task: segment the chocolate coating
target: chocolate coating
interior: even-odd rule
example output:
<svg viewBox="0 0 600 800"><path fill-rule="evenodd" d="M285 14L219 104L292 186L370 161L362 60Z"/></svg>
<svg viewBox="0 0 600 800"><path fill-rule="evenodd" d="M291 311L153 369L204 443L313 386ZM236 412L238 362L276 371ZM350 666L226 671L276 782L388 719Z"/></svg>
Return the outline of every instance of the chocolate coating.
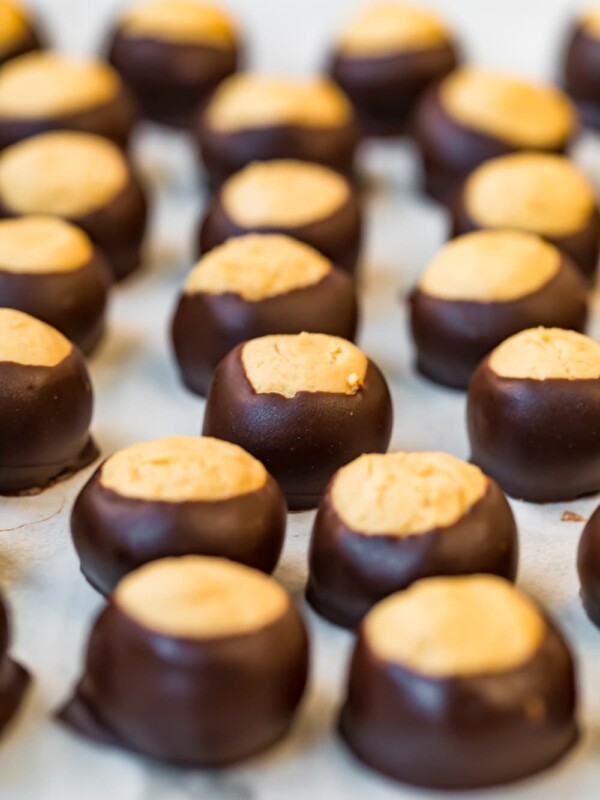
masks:
<svg viewBox="0 0 600 800"><path fill-rule="evenodd" d="M454 45L449 43L444 45L377 56L361 57L337 52L333 54L329 68L330 74L348 96L354 107L362 132L369 136L381 136L398 135L406 132L417 102L427 88L450 73L458 64L459 56Z"/></svg>
<svg viewBox="0 0 600 800"><path fill-rule="evenodd" d="M80 559L82 572L91 585L107 596L123 576L147 562L171 556L196 555L221 556L270 574L275 569L283 545L286 522L286 504L280 489L270 475L264 486L255 491L225 500L211 501L162 502L124 496L101 484L101 466L90 479L76 499L71 518L71 528L74 545Z"/></svg>
<svg viewBox="0 0 600 800"><path fill-rule="evenodd" d="M0 306L21 310L55 327L76 344L86 354L90 353L102 337L105 327L105 313L112 277L107 262L98 250L94 250L92 257L88 262L75 270L40 273L14 272L0 269Z"/></svg>
<svg viewBox="0 0 600 800"><path fill-rule="evenodd" d="M547 629L542 644L534 656L521 666L501 673L437 678L414 672L400 664L386 661L374 654L361 631L351 662L347 697L340 719L340 731L343 739L358 758L372 768L399 781L435 789L472 789L509 783L550 767L572 747L578 734L575 718L576 690L572 657L561 635L550 621L546 619ZM533 712L541 704L543 712L540 718Z"/></svg>
<svg viewBox="0 0 600 800"><path fill-rule="evenodd" d="M246 375L241 359L242 345L238 345L218 365L208 393L203 424L203 434L231 441L241 446L261 461L283 489L290 510L313 508L318 504L321 495L334 471L365 452L385 452L390 442L393 415L391 399L384 377L373 363L369 362L363 387L353 395L322 392L300 392L290 399L275 393L256 394Z"/></svg>
<svg viewBox="0 0 600 800"><path fill-rule="evenodd" d="M353 629L377 602L423 578L444 575L491 573L514 581L518 563L518 542L516 525L509 505L496 483L490 480L484 496L472 506L464 516L452 525L409 536L366 534L352 529L340 518L333 503L330 484L321 501L313 527L309 555L309 574L306 596L309 603L319 614L334 624Z"/></svg>
<svg viewBox="0 0 600 800"><path fill-rule="evenodd" d="M595 207L585 226L576 232L565 236L553 237L541 234L543 238L555 246L575 263L588 281L593 282L596 276L600 251L600 212ZM458 190L450 207L452 220L450 238L481 229L483 228L472 218L466 205L464 185Z"/></svg>
<svg viewBox="0 0 600 800"><path fill-rule="evenodd" d="M234 763L269 747L287 732L304 691L308 672L308 637L302 618L293 605L277 620L251 633L199 640L170 637L141 626L127 615L111 600L94 625L89 639L84 674L73 697L60 712L60 719L76 731L94 740L181 765L217 767Z"/></svg>
<svg viewBox="0 0 600 800"><path fill-rule="evenodd" d="M467 419L472 461L496 480L508 495L533 502L553 502L571 499L600 490L600 379L551 379L541 380L505 378L495 373L489 365L489 355L476 369L470 382L468 394Z"/></svg>
<svg viewBox="0 0 600 800"><path fill-rule="evenodd" d="M228 177L254 161L268 161L280 159L293 159L314 162L331 168L347 176L352 176L354 169L354 158L358 140L358 127L355 119L331 128L285 124L275 125L231 131L223 131L212 128L202 112L198 117L194 127L194 134L202 161L212 186L217 188Z"/></svg>
<svg viewBox="0 0 600 800"><path fill-rule="evenodd" d="M421 156L424 172L424 188L427 194L441 203L451 204L460 184L471 171L485 161L515 152L521 149L495 137L464 126L451 118L442 105L438 86L434 86L426 92L416 109L412 131ZM570 143L566 142L561 146L545 151L562 154Z"/></svg>
<svg viewBox="0 0 600 800"><path fill-rule="evenodd" d="M577 558L577 566L581 589L581 597L585 611L590 619L599 628L600 626L600 510L598 507L589 519L584 528L579 542Z"/></svg>
<svg viewBox="0 0 600 800"><path fill-rule="evenodd" d="M235 293L212 294L204 292L182 293L172 323L172 340L182 380L190 390L203 396L207 394L214 370L229 351L246 340L270 334L295 334L304 331L330 334L354 341L358 317L357 301L352 281L340 270L334 269L318 283L253 302L247 301Z"/></svg>
<svg viewBox="0 0 600 800"><path fill-rule="evenodd" d="M19 707L30 682L30 677L28 671L9 656L8 651L10 640L10 625L8 612L1 594L0 597L0 736L13 718Z"/></svg>
<svg viewBox="0 0 600 800"><path fill-rule="evenodd" d="M580 24L573 26L568 39L563 67L565 88L578 109L584 124L596 130L600 129L600 39L587 34Z"/></svg>
<svg viewBox="0 0 600 800"><path fill-rule="evenodd" d="M70 353L54 367L36 366L0 361L0 493L13 493L31 489L43 488L54 480L79 470L97 457L98 451L89 433L93 402L92 390L83 358L77 347L73 347Z"/></svg>
<svg viewBox="0 0 600 800"><path fill-rule="evenodd" d="M225 207L220 193L216 194L201 222L198 233L198 246L200 254L204 254L218 245L233 237L240 236L250 233L278 233L288 235L313 247L351 275L355 274L359 260L363 226L361 205L355 190L351 190L347 201L337 211L323 219L298 226L288 227L264 226L248 228L240 225L230 217Z"/></svg>
<svg viewBox="0 0 600 800"><path fill-rule="evenodd" d="M122 148L127 148L133 130L138 120L137 106L125 86L120 85L116 95L107 101L90 109L81 112L40 117L13 117L0 114L0 150L26 138L51 131L72 130L93 133L109 139Z"/></svg>
<svg viewBox="0 0 600 800"><path fill-rule="evenodd" d="M240 60L239 47L223 48L204 43L179 43L147 37L132 37L124 34L117 28L112 35L108 48L108 60L119 73L134 95L145 118L175 128L190 128L196 113L219 83L237 70Z"/></svg>
<svg viewBox="0 0 600 800"><path fill-rule="evenodd" d="M77 216L66 217L66 219L84 230L105 255L114 279L120 281L140 266L142 246L146 230L148 211L148 205L144 189L132 167L127 185L109 202L93 211ZM0 218L12 218L24 215L10 207L0 195Z"/></svg>
<svg viewBox="0 0 600 800"><path fill-rule="evenodd" d="M467 389L472 374L479 363L487 354L508 337L522 330L536 326L556 327L583 331L587 320L588 306L586 286L570 259L563 256L560 268L554 277L538 290L514 300L503 302L485 302L452 300L434 297L417 288L410 295L411 328L417 354L416 365L419 372L436 383L459 389Z"/></svg>

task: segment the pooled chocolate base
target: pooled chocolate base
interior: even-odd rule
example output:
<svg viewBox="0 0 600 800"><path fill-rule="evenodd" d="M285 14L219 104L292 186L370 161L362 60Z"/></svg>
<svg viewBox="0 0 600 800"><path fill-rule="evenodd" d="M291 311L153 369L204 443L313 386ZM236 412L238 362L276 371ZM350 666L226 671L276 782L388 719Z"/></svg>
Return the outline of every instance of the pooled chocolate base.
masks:
<svg viewBox="0 0 600 800"><path fill-rule="evenodd" d="M7 467L0 465L0 495L29 495L38 493L60 481L69 479L73 475L90 464L98 458L100 452L93 438L89 437L86 443L80 452L66 462L59 462L51 464L20 466L11 466Z"/></svg>
<svg viewBox="0 0 600 800"><path fill-rule="evenodd" d="M256 631L227 637L195 640L168 636L140 626L110 601L95 623L90 636L84 675L73 696L58 713L58 718L74 731L94 740L170 763L186 766L220 767L238 762L264 750L283 737L289 729L304 691L308 672L308 639L303 620L293 605L279 618Z"/></svg>
<svg viewBox="0 0 600 800"><path fill-rule="evenodd" d="M125 742L105 725L96 715L86 700L82 687L78 686L75 691L73 697L55 714L57 719L75 732L97 743L127 750L132 750Z"/></svg>
<svg viewBox="0 0 600 800"><path fill-rule="evenodd" d="M85 684L77 687L73 696L56 714L56 719L76 734L102 745L118 749L149 758L155 757L132 745L103 722L94 711L85 695ZM242 760L255 756L272 746L287 734L291 723L287 723L274 732L271 740L262 743L254 750L244 755ZM160 757L160 760L177 767L196 767L211 768L226 767L229 763L219 764L209 764L182 761L177 758Z"/></svg>

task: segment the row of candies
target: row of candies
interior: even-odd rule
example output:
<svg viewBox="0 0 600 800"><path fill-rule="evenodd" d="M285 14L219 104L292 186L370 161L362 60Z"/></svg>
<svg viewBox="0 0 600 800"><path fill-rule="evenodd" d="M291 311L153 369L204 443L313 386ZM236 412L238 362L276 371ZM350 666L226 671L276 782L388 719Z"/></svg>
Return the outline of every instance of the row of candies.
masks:
<svg viewBox="0 0 600 800"><path fill-rule="evenodd" d="M204 438L137 445L107 460L87 484L74 507L73 532L85 576L112 599L93 629L84 678L62 715L72 726L97 739L182 764L228 764L263 748L285 733L304 690L308 664L306 631L288 596L270 579L209 557L222 556L271 572L279 556L285 528L285 505L274 475L292 508L321 506L313 534L308 600L328 619L353 627L363 616L340 727L345 740L365 762L404 781L455 788L505 782L548 766L571 747L577 736L573 663L567 647L550 621L531 602L498 578L430 579L368 610L388 595L430 575L488 572L514 580L517 552L515 523L500 489L476 468L439 454L356 455L387 450L392 424L390 394L380 370L349 342L357 323L354 285L339 267L354 270L361 233L356 191L348 181L323 166L298 163L305 158L348 172L357 132L348 107L328 84L301 85L241 75L200 115L204 162L215 186L224 182L202 227L210 251L188 278L172 328L184 380L195 392L209 391ZM470 434L477 461L510 493L536 500L569 497L598 488L595 439L600 348L581 334L542 329L511 337L476 368L469 397ZM83 134L47 133L8 147L0 158L0 200L11 221L1 259L17 283L37 271L42 296L50 278L78 271L97 256L120 278L138 263L145 207L134 173L118 150L85 130ZM578 236L556 234L560 208L543 211L541 232L550 243L527 233L478 233L449 245L427 271L411 302L420 369L431 377L457 352L463 386L480 358L511 333L501 315L517 310L523 324L580 328L585 320L586 290L575 265L590 273L569 247ZM56 331L15 310L1 313L8 463L0 472L4 492L39 486L94 459L98 452L88 434L92 393L80 352ZM427 111L452 117L451 135L480 160L523 149L562 150L574 128L572 110L556 92L472 69L457 71L447 93ZM577 170L558 155L502 164L519 165L517 185L530 184L545 199L552 170L574 171L579 228L594 233L585 253L598 247L595 203ZM482 304L491 307L491 343L477 342L479 356L447 341L449 332L467 339ZM438 154L425 158L432 193L460 181L464 173ZM472 188L464 187L476 221L506 197L506 179L472 203ZM583 544L585 603L592 617L599 574ZM23 672L11 662L2 709L15 709L24 685ZM307 315L320 303L320 334L305 334ZM169 8L201 4L153 3L163 31ZM49 218L22 217L33 212L78 222L87 234ZM425 331L440 323L442 334L419 342L419 318ZM232 338L230 354L211 352L225 334ZM255 159L272 159L272 165L254 165L229 179L229 175ZM148 39L148 27L134 22L131 38ZM466 695L480 725L460 713ZM584 540L594 553L595 525L590 521ZM485 256L493 274L476 284ZM35 224L45 244L32 252ZM175 561L154 559L197 552L203 554ZM289 331L286 320L297 312L302 319ZM244 445L248 453L209 436ZM344 163L327 161L332 154L344 154Z"/></svg>

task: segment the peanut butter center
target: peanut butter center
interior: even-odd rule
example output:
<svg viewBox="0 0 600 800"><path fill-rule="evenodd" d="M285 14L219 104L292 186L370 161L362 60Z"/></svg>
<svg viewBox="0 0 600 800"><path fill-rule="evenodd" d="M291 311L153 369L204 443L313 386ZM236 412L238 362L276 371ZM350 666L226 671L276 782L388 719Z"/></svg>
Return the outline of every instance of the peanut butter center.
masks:
<svg viewBox="0 0 600 800"><path fill-rule="evenodd" d="M275 393L291 399L299 392L322 392L349 395L355 395L364 384L368 363L366 356L353 344L339 337L312 333L302 333L297 335L277 335L261 337L247 342L242 349L242 363L248 379L256 394Z"/></svg>
<svg viewBox="0 0 600 800"><path fill-rule="evenodd" d="M423 580L381 602L367 615L364 625L364 636L378 657L434 678L444 678L508 672L525 664L535 656L543 641L546 623L530 600L505 580L490 574L464 577L446 577Z"/></svg>
<svg viewBox="0 0 600 800"><path fill-rule="evenodd" d="M199 501L213 502L226 500L256 491L264 486L268 475L263 465L239 446L209 437L174 436L167 438L135 444L118 452L106 461L101 470L100 481L103 486L123 496L151 501L174 502Z"/></svg>
<svg viewBox="0 0 600 800"><path fill-rule="evenodd" d="M185 293L192 294L201 292L211 294L235 293L248 302L255 302L317 284L331 272L332 266L328 260L311 247L286 236L250 234L230 239L224 244L215 248L202 258L189 274L185 286Z"/></svg>
<svg viewBox="0 0 600 800"><path fill-rule="evenodd" d="M485 493L489 481L478 468L444 453L432 452L396 452L382 455L378 454L363 455L338 471L332 484L332 502L337 513L349 528L364 535L392 535L400 537L415 535L452 525L460 520Z"/></svg>
<svg viewBox="0 0 600 800"><path fill-rule="evenodd" d="M115 590L114 603L126 614L143 626L163 635L200 640L251 634L280 619L291 605L288 595L273 579L255 570L224 559L195 556L188 556L151 562L123 578Z"/></svg>

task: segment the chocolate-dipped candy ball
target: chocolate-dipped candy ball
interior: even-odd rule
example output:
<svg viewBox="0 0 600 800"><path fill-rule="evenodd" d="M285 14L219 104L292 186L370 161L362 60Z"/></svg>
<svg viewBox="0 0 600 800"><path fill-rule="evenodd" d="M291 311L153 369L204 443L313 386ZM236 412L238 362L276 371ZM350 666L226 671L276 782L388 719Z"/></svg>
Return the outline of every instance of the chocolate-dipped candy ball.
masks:
<svg viewBox="0 0 600 800"><path fill-rule="evenodd" d="M109 594L124 575L148 562L171 556L197 555L222 556L268 573L274 570L282 549L286 522L286 504L280 489L261 463L236 445L211 438L178 436L133 445L111 456L93 475L76 499L71 518L71 530L83 574L92 585L104 594Z"/></svg>
<svg viewBox="0 0 600 800"><path fill-rule="evenodd" d="M297 159L319 163L348 175L352 175L357 136L357 128L351 105L335 84L324 79L298 80L272 77L250 73L241 73L225 80L216 90L197 122L196 134L203 162L211 183L216 186L251 162L279 159Z"/></svg>
<svg viewBox="0 0 600 800"><path fill-rule="evenodd" d="M0 220L0 306L17 309L38 318L57 329L73 342L85 353L89 353L99 341L104 331L107 297L112 280L110 271L105 259L82 230L56 217L30 216L13 219Z"/></svg>
<svg viewBox="0 0 600 800"><path fill-rule="evenodd" d="M8 147L0 155L0 218L30 215L48 215L61 217L81 227L105 255L115 280L123 278L139 266L147 216L147 205L144 192L132 168L118 147L105 138L82 132L58 131L38 135Z"/></svg>
<svg viewBox="0 0 600 800"><path fill-rule="evenodd" d="M581 596L584 608L589 618L596 626L600 628L600 507L595 510L584 527L579 543L577 561L577 566L581 588Z"/></svg>
<svg viewBox="0 0 600 800"><path fill-rule="evenodd" d="M251 340L234 348L217 367L209 390L205 411L203 433L237 443L261 461L282 487L291 511L315 507L330 478L338 468L366 452L386 452L390 440L393 414L390 394L385 380L379 369L354 344L335 336L303 332L298 335L272 335Z"/></svg>
<svg viewBox="0 0 600 800"><path fill-rule="evenodd" d="M474 369L486 355L508 337L524 329L539 326L566 328L583 331L587 316L587 288L584 278L568 256L563 255L557 248L534 235L522 232L501 230L476 232L459 237L445 246L428 266L410 297L411 327L417 356L416 365L419 372L435 382L455 388L466 389Z"/></svg>
<svg viewBox="0 0 600 800"><path fill-rule="evenodd" d="M22 5L11 0L0 0L0 66L13 58L38 49L42 46L41 37L36 25L29 14Z"/></svg>
<svg viewBox="0 0 600 800"><path fill-rule="evenodd" d="M145 117L151 120L174 127L189 127L197 110L219 83L237 70L240 46L236 25L226 12L210 3L193 0L142 0L125 9L117 21L110 41L108 58L134 94Z"/></svg>
<svg viewBox="0 0 600 800"><path fill-rule="evenodd" d="M435 789L464 790L509 783L553 766L577 741L576 704L577 696L573 660L567 644L551 620L531 600L503 579L493 575L429 578L380 602L364 619L351 661L347 695L340 722L341 735L361 762L399 781Z"/></svg>
<svg viewBox="0 0 600 800"><path fill-rule="evenodd" d="M202 254L233 237L251 233L278 233L287 235L306 243L322 253L335 264L351 274L355 273L360 253L362 226L361 206L356 191L344 177L330 169L317 164L295 160L276 160L253 163L228 179L213 199L202 221L199 232L199 249Z"/></svg>
<svg viewBox="0 0 600 800"><path fill-rule="evenodd" d="M434 13L417 6L393 2L376 2L363 7L354 14L342 31L331 57L330 73L351 100L362 130L366 135L383 136L404 133L418 100L425 90L455 68L459 58L453 37L442 20Z"/></svg>
<svg viewBox="0 0 600 800"><path fill-rule="evenodd" d="M538 234L556 246L571 258L590 283L595 278L600 248L600 218L593 185L583 172L567 158L550 154L520 153L492 160L473 171L456 197L452 209L453 218L452 231L453 236L480 229L512 229Z"/></svg>
<svg viewBox="0 0 600 800"><path fill-rule="evenodd" d="M537 328L524 331L512 336L491 352L476 369L469 385L467 416L472 461L497 481L510 496L534 502L554 502L568 500L600 490L600 344L579 333L555 328Z"/></svg>
<svg viewBox="0 0 600 800"><path fill-rule="evenodd" d="M257 571L224 559L190 556L153 562L123 578L91 630L83 678L60 716L71 728L93 739L181 765L217 767L235 763L269 747L287 733L305 689L308 669L308 641L305 625L289 594L270 578Z"/></svg>
<svg viewBox="0 0 600 800"><path fill-rule="evenodd" d="M68 129L90 132L110 139L122 147L126 147L137 116L135 104L116 72L108 64L92 59L75 59L48 50L26 54L12 60L0 69L0 149L26 138L46 131Z"/></svg>
<svg viewBox="0 0 600 800"><path fill-rule="evenodd" d="M594 129L600 129L600 6L595 6L585 11L574 23L571 30L564 57L563 76L565 88L576 105L584 123Z"/></svg>
<svg viewBox="0 0 600 800"><path fill-rule="evenodd" d="M478 468L444 453L428 452L395 452L382 455L366 454L343 467L333 477L321 501L313 528L309 557L308 601L317 612L333 623L354 628L373 606L388 595L406 588L416 581L430 576L481 573L492 573L513 580L517 570L518 542L515 522L507 501L495 482L486 477Z"/></svg>
<svg viewBox="0 0 600 800"><path fill-rule="evenodd" d="M419 104L415 117L414 134L422 158L425 175L425 189L434 198L443 202L451 201L454 190L467 174L484 161L521 150L563 153L576 131L578 115L566 95L551 86L539 85L512 76L469 66L465 66L454 71L440 83L428 91Z"/></svg>
<svg viewBox="0 0 600 800"><path fill-rule="evenodd" d="M30 682L30 676L26 669L10 657L9 653L10 637L10 622L8 612L1 593L0 594L0 737L14 717L22 701Z"/></svg>
<svg viewBox="0 0 600 800"><path fill-rule="evenodd" d="M353 340L356 330L358 316L356 294L351 278L311 247L286 236L274 234L249 234L228 241L204 256L190 272L179 300L172 324L172 340L182 380L191 391L201 395L206 395L215 368L233 347L247 340L270 334L296 334L304 331L326 333Z"/></svg>
<svg viewBox="0 0 600 800"><path fill-rule="evenodd" d="M91 384L80 350L54 328L22 312L7 308L0 308L0 494L43 488L57 478L67 476L91 462L98 454L89 432L93 402Z"/></svg>

